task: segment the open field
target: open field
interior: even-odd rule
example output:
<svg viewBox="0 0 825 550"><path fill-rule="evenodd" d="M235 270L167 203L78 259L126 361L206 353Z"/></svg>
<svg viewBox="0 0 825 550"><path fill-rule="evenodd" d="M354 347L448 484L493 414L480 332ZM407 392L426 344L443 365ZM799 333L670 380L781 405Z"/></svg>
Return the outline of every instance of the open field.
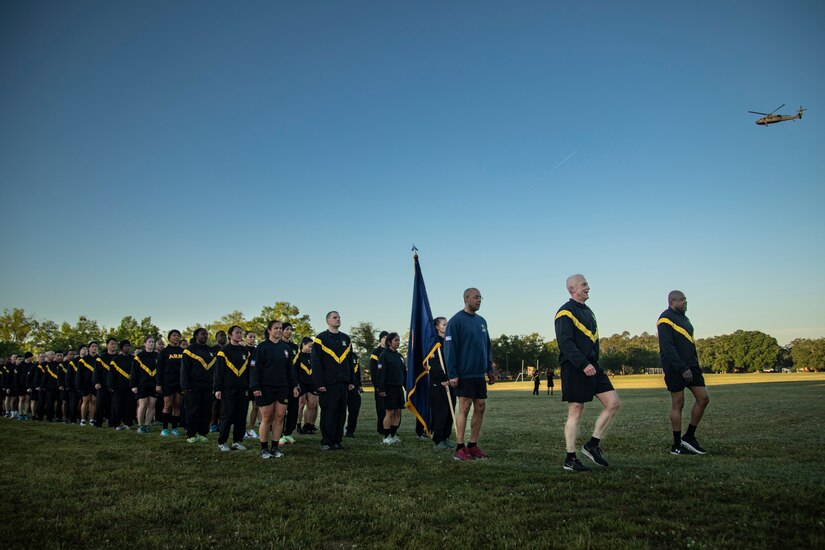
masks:
<svg viewBox="0 0 825 550"><path fill-rule="evenodd" d="M461 464L414 441L412 417L406 413L399 434L404 441L399 447L383 448L374 430L372 396L366 393L356 440L345 440L346 451L321 453L318 449L319 436L301 436L281 460L260 461L256 451L219 454L214 443L188 446L182 439L65 425L0 419L0 484L3 488L2 547L199 547L229 544L241 547L526 547L748 547L825 548L825 375L707 375L712 402L697 434L709 456L670 456L669 395L662 389L634 388L659 376L614 378L624 404L611 431L602 443L611 468L576 475L562 471L564 406L557 396L530 396L529 384L502 384L490 396L481 445L491 459ZM588 435L599 407L595 404L585 409L584 430ZM753 384L730 384L751 377Z"/></svg>

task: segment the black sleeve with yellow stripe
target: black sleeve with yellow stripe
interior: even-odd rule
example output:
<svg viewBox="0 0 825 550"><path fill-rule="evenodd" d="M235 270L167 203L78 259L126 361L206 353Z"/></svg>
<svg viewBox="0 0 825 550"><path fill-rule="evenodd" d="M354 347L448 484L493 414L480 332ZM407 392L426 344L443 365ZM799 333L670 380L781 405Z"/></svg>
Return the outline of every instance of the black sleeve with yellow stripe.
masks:
<svg viewBox="0 0 825 550"><path fill-rule="evenodd" d="M687 317L669 308L660 315L657 324L657 330L659 343L661 364L665 371L674 372L685 372L693 368L699 369L698 356L693 335L693 328Z"/></svg>
<svg viewBox="0 0 825 550"><path fill-rule="evenodd" d="M568 303L560 308L555 317L555 331L560 353L560 364L568 365L579 370L584 370L589 363L599 370L598 360L599 354L598 332L595 317L587 306L578 303L571 299Z"/></svg>

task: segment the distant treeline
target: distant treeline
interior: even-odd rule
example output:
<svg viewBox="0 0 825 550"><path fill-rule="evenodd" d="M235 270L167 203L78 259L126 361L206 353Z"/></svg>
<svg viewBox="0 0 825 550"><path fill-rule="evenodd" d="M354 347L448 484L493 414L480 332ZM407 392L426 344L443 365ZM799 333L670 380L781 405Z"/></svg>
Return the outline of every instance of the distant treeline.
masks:
<svg viewBox="0 0 825 550"><path fill-rule="evenodd" d="M208 329L212 340L217 330L225 330L236 324L261 336L268 320L275 319L291 322L295 328L295 339L316 335L308 315L302 315L297 307L287 302L277 302L271 306L264 306L258 315L248 320L240 311L233 311L214 321L183 327L166 327L163 331L153 323L150 316L139 321L131 316L124 317L118 326L108 328L84 316L80 316L75 324L36 319L22 309L5 309L0 317L0 358L26 351L36 351L77 349L79 345L93 340L104 341L110 337L120 340L127 339L134 344L149 336L166 338L165 332L173 328L181 330L189 338L196 327L202 326ZM785 346L780 346L775 338L759 331L739 331L729 334L696 340L701 366L711 372L729 373L762 371L768 369L825 370L825 338L811 339L797 339ZM657 335L645 333L634 336L625 332L600 339L601 367L614 373L641 373L660 367ZM546 341L537 333L526 335L502 335L492 340L493 354L499 372L514 374L520 372L522 366L538 366L541 370L558 368L558 347L555 340ZM377 345L377 329L369 322L360 322L351 326L350 333L356 353L363 358ZM395 331L403 327L388 327ZM405 341L400 351L405 352Z"/></svg>
<svg viewBox="0 0 825 550"><path fill-rule="evenodd" d="M796 339L786 346L780 346L774 338L759 331L739 331L730 334L701 339L696 342L701 366L711 372L727 373L754 372L772 369L789 368L795 370L825 370L825 338L813 339ZM600 367L613 373L638 374L660 367L658 336L645 333L635 336L624 332L600 339ZM502 335L492 341L494 358L499 372L519 373L522 366L538 366L540 370L558 369L558 346L555 340L545 342L538 333L523 336Z"/></svg>

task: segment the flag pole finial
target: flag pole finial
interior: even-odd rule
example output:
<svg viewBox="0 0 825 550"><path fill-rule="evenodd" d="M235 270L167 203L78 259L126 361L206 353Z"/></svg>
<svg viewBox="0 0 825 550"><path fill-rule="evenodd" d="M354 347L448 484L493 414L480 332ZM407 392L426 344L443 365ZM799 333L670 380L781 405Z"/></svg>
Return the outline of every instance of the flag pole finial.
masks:
<svg viewBox="0 0 825 550"><path fill-rule="evenodd" d="M417 257L418 255L418 251L417 247L413 244L411 249L414 253L414 257Z"/></svg>

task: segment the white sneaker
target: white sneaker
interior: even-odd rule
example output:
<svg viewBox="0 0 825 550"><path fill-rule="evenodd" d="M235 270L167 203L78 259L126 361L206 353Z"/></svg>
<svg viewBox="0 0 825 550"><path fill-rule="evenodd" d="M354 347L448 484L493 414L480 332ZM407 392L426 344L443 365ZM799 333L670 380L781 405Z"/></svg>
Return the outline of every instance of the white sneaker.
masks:
<svg viewBox="0 0 825 550"><path fill-rule="evenodd" d="M218 445L218 449L222 452L228 452L232 449L224 443Z"/></svg>
<svg viewBox="0 0 825 550"><path fill-rule="evenodd" d="M236 442L232 444L231 449L234 450L242 451L246 451L248 449L243 444Z"/></svg>
<svg viewBox="0 0 825 550"><path fill-rule="evenodd" d="M80 421L80 426L86 426L87 424L86 425L86 420L84 419Z"/></svg>
<svg viewBox="0 0 825 550"><path fill-rule="evenodd" d="M392 444L394 444L396 445L401 443L401 439L396 435L393 435L392 438Z"/></svg>
<svg viewBox="0 0 825 550"><path fill-rule="evenodd" d="M244 437L245 438L258 439L258 434L253 430L255 429L252 429L248 430Z"/></svg>
<svg viewBox="0 0 825 550"><path fill-rule="evenodd" d="M390 445L394 444L394 441L392 437L392 436L387 435L383 440L383 444L386 445Z"/></svg>

